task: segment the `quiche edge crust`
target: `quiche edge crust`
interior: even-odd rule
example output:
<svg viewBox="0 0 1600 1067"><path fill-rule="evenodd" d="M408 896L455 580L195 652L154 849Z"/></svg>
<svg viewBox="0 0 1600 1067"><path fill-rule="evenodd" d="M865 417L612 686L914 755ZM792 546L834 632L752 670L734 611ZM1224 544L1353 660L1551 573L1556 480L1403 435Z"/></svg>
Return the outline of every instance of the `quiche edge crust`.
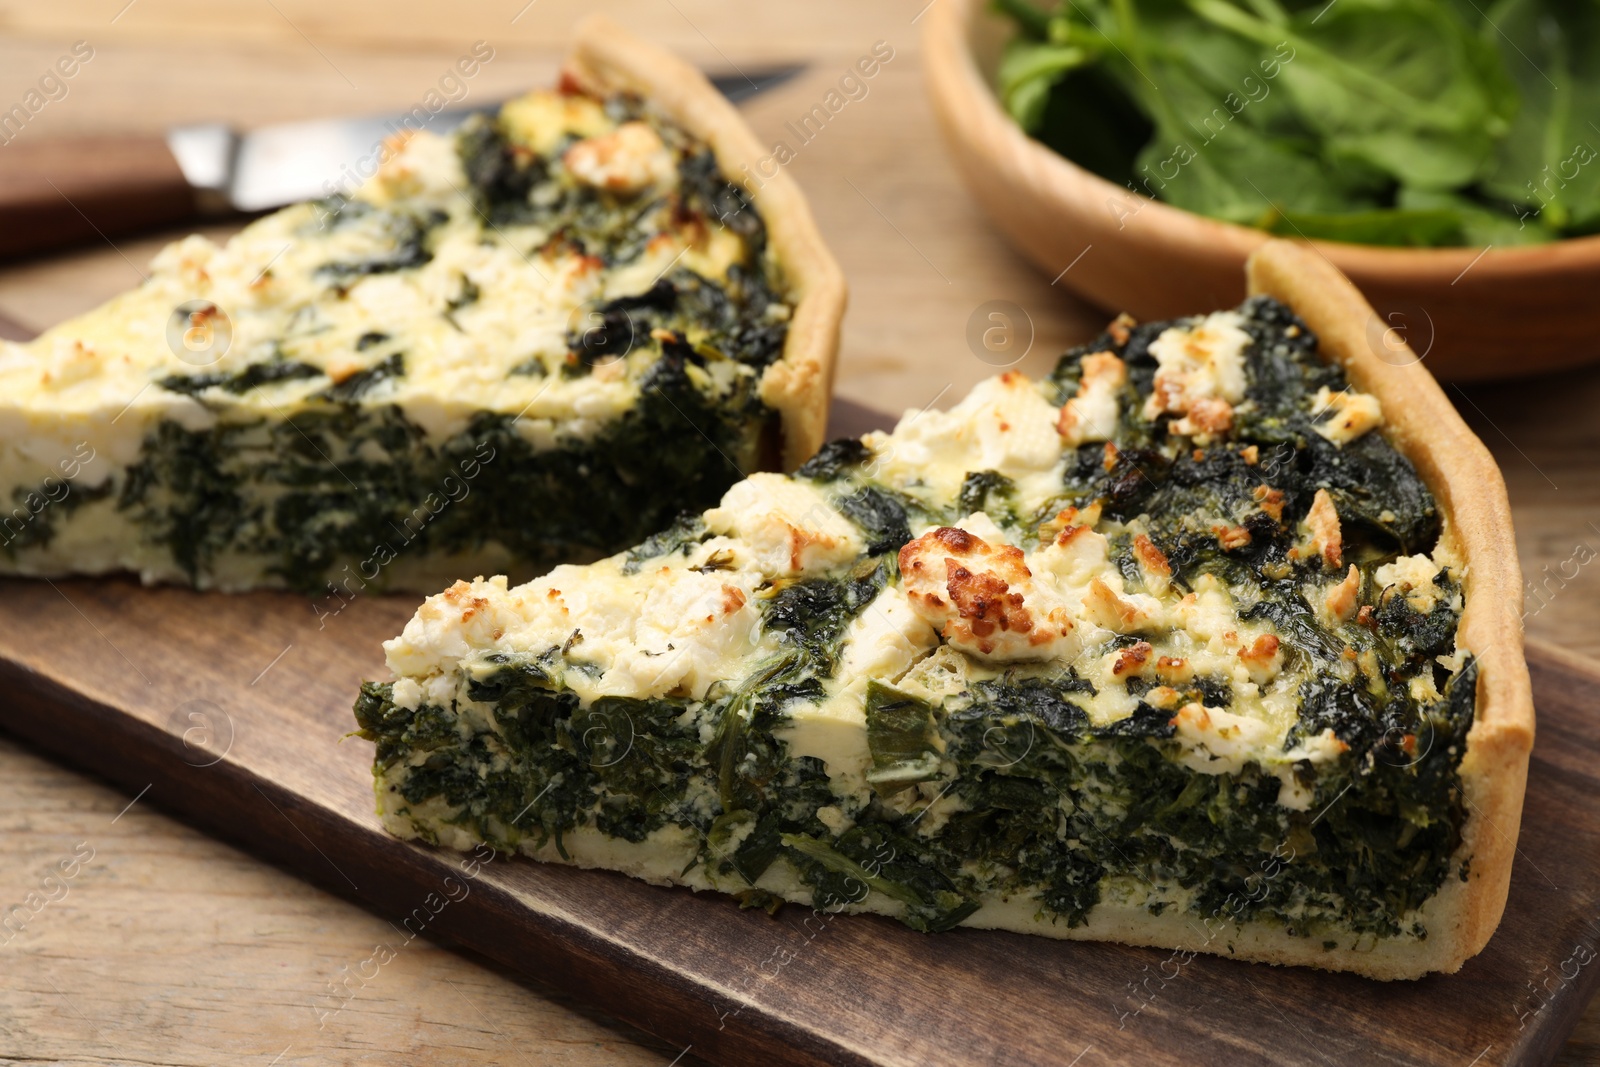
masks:
<svg viewBox="0 0 1600 1067"><path fill-rule="evenodd" d="M784 470L793 470L818 450L825 438L840 329L846 302L846 286L842 271L824 243L800 187L782 168L756 189L745 174L767 155L735 107L695 67L664 49L637 38L605 15L592 15L577 26L573 51L562 73L590 92L634 91L650 100L664 115L710 146L725 179L745 191L762 215L780 277L795 306L782 356L763 372L759 398L780 416L782 431L781 463Z"/></svg>
<svg viewBox="0 0 1600 1067"><path fill-rule="evenodd" d="M1431 935L1426 941L1407 945L1379 943L1371 952L1321 951L1278 933L1244 931L1250 957L1271 963L1329 965L1333 956L1345 968L1382 980L1413 978L1430 971L1453 972L1483 949L1501 920L1508 894L1534 734L1534 711L1521 622L1522 581L1505 481L1489 451L1470 430L1419 357L1405 343L1389 344L1388 327L1352 282L1309 244L1275 239L1251 254L1245 270L1249 295L1269 295L1288 305L1319 338L1319 353L1340 363L1352 385L1377 397L1385 414L1385 436L1409 459L1436 500L1443 521L1439 549L1460 560L1465 604L1456 632L1456 648L1474 655L1479 667L1474 718L1459 771L1468 809L1456 860L1471 856L1468 880L1449 879L1423 907Z"/></svg>

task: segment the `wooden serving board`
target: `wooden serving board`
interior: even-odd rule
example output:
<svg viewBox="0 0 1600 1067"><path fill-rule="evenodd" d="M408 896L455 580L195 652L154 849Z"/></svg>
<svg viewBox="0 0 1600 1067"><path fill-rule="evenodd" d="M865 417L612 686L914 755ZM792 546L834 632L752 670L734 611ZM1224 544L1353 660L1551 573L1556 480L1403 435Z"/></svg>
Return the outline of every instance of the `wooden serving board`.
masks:
<svg viewBox="0 0 1600 1067"><path fill-rule="evenodd" d="M1160 951L965 930L927 937L880 918L741 911L727 898L649 886L621 876L485 855L478 860L391 839L374 816L368 743L346 738L359 679L384 676L380 642L397 633L416 607L416 597L363 597L320 619L305 598L289 594L213 595L115 580L0 581L0 727L342 894L362 900L394 925L393 951L412 935L447 937L574 993L713 1062L790 1064L1405 1063L1476 1065L1545 1062L1556 1054L1600 978L1600 720L1594 709L1600 666L1543 644L1530 648L1539 728L1507 915L1487 950L1456 975L1395 984ZM312 1007L333 1014L386 961L380 951L332 981ZM836 410L835 430L858 433L875 417L847 406Z"/></svg>

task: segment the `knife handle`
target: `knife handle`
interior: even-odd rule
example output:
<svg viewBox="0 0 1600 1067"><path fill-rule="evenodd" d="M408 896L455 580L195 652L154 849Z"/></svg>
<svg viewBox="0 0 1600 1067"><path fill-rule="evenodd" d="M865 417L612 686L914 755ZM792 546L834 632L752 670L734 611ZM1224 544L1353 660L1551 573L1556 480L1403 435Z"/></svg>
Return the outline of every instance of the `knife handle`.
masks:
<svg viewBox="0 0 1600 1067"><path fill-rule="evenodd" d="M0 146L0 257L10 258L94 240L111 240L117 236L191 219L197 212L196 197L163 136L151 135L7 142Z"/></svg>

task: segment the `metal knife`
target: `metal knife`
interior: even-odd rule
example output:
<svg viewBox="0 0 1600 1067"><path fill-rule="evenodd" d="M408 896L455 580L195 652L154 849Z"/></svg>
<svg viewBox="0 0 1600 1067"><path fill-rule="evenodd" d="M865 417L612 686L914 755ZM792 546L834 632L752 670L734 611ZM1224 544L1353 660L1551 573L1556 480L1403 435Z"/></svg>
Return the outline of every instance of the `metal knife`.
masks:
<svg viewBox="0 0 1600 1067"><path fill-rule="evenodd" d="M291 122L241 132L223 123L178 126L163 136L115 136L13 143L0 146L0 257L10 258L159 227L177 225L199 218L256 213L354 188L362 163L393 132L419 126L409 114ZM749 72L709 76L711 84L736 103L790 80L804 66L786 65ZM438 133L451 132L475 112L497 110L498 103L436 112L420 127Z"/></svg>

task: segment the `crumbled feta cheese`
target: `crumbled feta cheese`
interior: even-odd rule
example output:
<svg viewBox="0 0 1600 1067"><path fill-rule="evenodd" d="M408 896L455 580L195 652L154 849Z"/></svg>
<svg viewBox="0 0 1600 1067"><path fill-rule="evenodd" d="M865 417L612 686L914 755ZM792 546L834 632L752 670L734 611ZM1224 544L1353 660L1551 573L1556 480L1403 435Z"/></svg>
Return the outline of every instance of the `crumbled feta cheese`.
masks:
<svg viewBox="0 0 1600 1067"><path fill-rule="evenodd" d="M838 675L842 677L868 676L891 682L899 678L915 660L939 644L938 633L913 607L903 590L892 586L879 594L847 627L843 644Z"/></svg>
<svg viewBox="0 0 1600 1067"><path fill-rule="evenodd" d="M1380 403L1376 397L1347 387L1336 393L1324 386L1311 398L1310 403L1314 418L1314 428L1319 435L1339 446L1356 439L1381 425L1383 417Z"/></svg>
<svg viewBox="0 0 1600 1067"><path fill-rule="evenodd" d="M1035 582L1020 550L1002 541L993 543L956 527L942 527L905 545L899 558L903 588L914 610L952 644L977 657L999 661L1049 659L1076 656L1079 647L1074 624L1065 605L1050 588Z"/></svg>
<svg viewBox="0 0 1600 1067"><path fill-rule="evenodd" d="M758 567L773 575L789 575L825 570L854 560L864 549L855 524L840 513L815 486L771 473L756 473L728 490L719 507L705 513L708 530L740 539L754 556Z"/></svg>
<svg viewBox="0 0 1600 1067"><path fill-rule="evenodd" d="M1063 404L1055 426L1065 445L1075 448L1088 442L1109 440L1115 432L1118 422L1120 393L1127 377L1125 363L1109 351L1085 355L1077 394Z"/></svg>
<svg viewBox="0 0 1600 1067"><path fill-rule="evenodd" d="M1339 518L1331 497L1325 489L1319 488L1315 493L1312 506L1299 528L1302 535L1301 550L1310 555L1321 555L1325 569L1332 570L1339 568L1343 560L1342 536Z"/></svg>
<svg viewBox="0 0 1600 1067"><path fill-rule="evenodd" d="M1424 614L1431 612L1437 604L1440 589L1434 582L1442 568L1430 556L1418 554L1400 557L1374 571L1374 583L1385 597L1391 588L1395 594L1405 596L1408 603L1414 610Z"/></svg>
<svg viewBox="0 0 1600 1067"><path fill-rule="evenodd" d="M1020 374L1010 373L981 381L962 401L948 411L909 411L892 434L872 434L865 439L875 452L874 467L886 480L904 483L919 481L927 485L932 495L953 497L968 472L990 470L1019 481L1035 478L1052 487L1059 484L1052 476L1062 461L1061 439L1056 430L1057 409L1046 400L1039 386Z"/></svg>
<svg viewBox="0 0 1600 1067"><path fill-rule="evenodd" d="M614 192L634 194L648 187L667 183L677 175L672 156L656 131L644 122L635 121L622 124L613 131L577 142L562 156L565 167L584 184Z"/></svg>
<svg viewBox="0 0 1600 1067"><path fill-rule="evenodd" d="M1202 401L1217 401L1201 409L1206 421L1214 423L1223 418L1223 405L1230 409L1244 399L1246 384L1244 353L1253 340L1243 328L1243 318L1235 311L1222 311L1207 316L1191 326L1174 326L1162 332L1148 347L1158 364L1152 391L1142 410L1145 419L1154 419L1164 413L1187 415ZM1189 429L1174 432L1189 433Z"/></svg>

